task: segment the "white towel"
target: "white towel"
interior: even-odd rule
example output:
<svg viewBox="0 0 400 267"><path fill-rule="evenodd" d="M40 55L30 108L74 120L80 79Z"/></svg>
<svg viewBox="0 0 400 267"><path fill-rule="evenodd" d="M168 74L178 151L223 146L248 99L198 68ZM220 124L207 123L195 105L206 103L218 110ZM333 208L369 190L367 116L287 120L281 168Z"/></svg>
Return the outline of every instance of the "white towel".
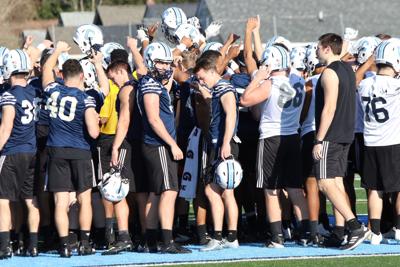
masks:
<svg viewBox="0 0 400 267"><path fill-rule="evenodd" d="M199 172L199 144L201 133L201 129L196 127L192 131L188 139L188 145L186 153L184 169L182 179L180 191L179 196L189 201L195 198L196 194L197 184Z"/></svg>

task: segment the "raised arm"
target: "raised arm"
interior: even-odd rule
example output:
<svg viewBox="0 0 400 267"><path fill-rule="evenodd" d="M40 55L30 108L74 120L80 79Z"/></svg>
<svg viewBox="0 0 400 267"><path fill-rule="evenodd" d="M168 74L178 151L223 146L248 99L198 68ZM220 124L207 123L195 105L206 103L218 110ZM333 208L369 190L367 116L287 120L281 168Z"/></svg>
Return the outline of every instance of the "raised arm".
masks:
<svg viewBox="0 0 400 267"><path fill-rule="evenodd" d="M137 47L137 39L131 37L127 37L127 45L128 47L131 51L134 63L136 67L136 71L139 77L142 76L146 75L148 70L147 69L144 63L143 57L142 56L139 51Z"/></svg>
<svg viewBox="0 0 400 267"><path fill-rule="evenodd" d="M110 90L109 85L109 81L105 72L102 65L103 54L98 51L94 51L92 48L92 54L91 52L92 57L89 60L95 67L101 92L102 92L104 96L108 95Z"/></svg>
<svg viewBox="0 0 400 267"><path fill-rule="evenodd" d="M43 88L45 88L51 83L55 81L53 70L53 69L56 65L59 57L61 53L70 51L70 47L66 42L62 41L59 41L56 46L52 54L48 59L44 65L42 69L42 84Z"/></svg>
<svg viewBox="0 0 400 267"><path fill-rule="evenodd" d="M252 41L252 33L255 29L257 25L256 19L254 18L249 18L247 21L245 33L244 50L244 58L248 74L251 75L256 69L257 71L257 64L253 56Z"/></svg>

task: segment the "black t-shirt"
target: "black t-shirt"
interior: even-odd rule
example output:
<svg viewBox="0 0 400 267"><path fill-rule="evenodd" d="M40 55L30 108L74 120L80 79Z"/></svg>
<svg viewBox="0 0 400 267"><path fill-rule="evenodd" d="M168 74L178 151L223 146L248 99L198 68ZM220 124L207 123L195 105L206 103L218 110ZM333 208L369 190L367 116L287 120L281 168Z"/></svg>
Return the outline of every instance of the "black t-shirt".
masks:
<svg viewBox="0 0 400 267"><path fill-rule="evenodd" d="M339 80L339 86L337 102L334 117L323 141L328 141L338 143L352 143L354 136L355 119L356 87L356 83L354 71L352 69L349 65L341 61L335 61L326 67L336 72ZM316 129L318 133L321 120L321 114L324 107L324 90L321 83L321 75L316 86L315 99L315 117Z"/></svg>

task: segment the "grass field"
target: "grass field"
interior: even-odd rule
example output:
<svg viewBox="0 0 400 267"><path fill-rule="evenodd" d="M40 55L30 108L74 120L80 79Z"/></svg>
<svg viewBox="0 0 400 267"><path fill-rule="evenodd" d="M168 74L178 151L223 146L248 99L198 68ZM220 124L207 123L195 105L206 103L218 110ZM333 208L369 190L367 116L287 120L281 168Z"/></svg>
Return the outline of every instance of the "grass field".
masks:
<svg viewBox="0 0 400 267"><path fill-rule="evenodd" d="M334 267L340 266L341 267L351 266L352 267L360 266L364 267L389 266L396 266L396 267L400 266L400 256L362 256L364 257L359 257L337 258L339 257L324 259L312 259L290 260L256 261L233 262L219 263L215 263L184 265L175 265L181 267L185 266L190 267L237 267L241 266L258 267L264 266L269 267L309 267L313 266Z"/></svg>

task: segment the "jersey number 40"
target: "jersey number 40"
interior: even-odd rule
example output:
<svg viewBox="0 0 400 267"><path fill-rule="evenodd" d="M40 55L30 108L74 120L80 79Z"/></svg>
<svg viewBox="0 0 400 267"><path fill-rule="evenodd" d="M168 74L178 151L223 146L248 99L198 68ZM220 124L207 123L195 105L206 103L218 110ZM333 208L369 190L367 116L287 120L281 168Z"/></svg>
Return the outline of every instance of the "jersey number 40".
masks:
<svg viewBox="0 0 400 267"><path fill-rule="evenodd" d="M50 97L48 99L46 104L47 108L50 112L50 116L51 118L55 118L59 117L60 119L64 121L70 122L75 119L75 114L78 101L75 97L69 96L62 97L58 103L58 97L59 99L60 92L53 92Z"/></svg>

